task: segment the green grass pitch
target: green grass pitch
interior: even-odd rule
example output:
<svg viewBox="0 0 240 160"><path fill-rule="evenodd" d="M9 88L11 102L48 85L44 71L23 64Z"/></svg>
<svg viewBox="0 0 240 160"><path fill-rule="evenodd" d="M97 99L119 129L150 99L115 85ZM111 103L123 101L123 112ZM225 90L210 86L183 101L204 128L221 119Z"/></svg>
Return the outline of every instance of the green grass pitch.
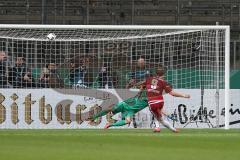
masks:
<svg viewBox="0 0 240 160"><path fill-rule="evenodd" d="M233 130L211 129L182 129L181 133L175 134L165 129L162 130L161 133L153 133L152 130L146 129L121 129L99 130L88 130L84 129L80 130L69 130L0 130L0 159L3 160L161 160L240 160L240 130L238 129Z"/></svg>

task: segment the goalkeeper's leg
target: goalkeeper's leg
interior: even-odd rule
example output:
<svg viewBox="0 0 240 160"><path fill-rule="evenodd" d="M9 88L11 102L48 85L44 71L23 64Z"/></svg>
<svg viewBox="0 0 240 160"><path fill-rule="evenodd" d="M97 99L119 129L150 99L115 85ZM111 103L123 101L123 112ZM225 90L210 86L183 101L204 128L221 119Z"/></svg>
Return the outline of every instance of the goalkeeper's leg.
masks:
<svg viewBox="0 0 240 160"><path fill-rule="evenodd" d="M121 106L122 108L121 103L119 103L115 105L111 105L108 109L100 111L100 112L94 115L90 118L91 120L92 121L93 121L98 118L104 116L110 112L113 112L111 113L116 114L120 112L121 110Z"/></svg>
<svg viewBox="0 0 240 160"><path fill-rule="evenodd" d="M131 117L135 114L132 112L124 112L126 113L122 113L122 120L117 121L117 122L110 124L109 123L105 125L107 126L103 127L106 129L110 127L124 126L124 125L132 123L131 122Z"/></svg>
<svg viewBox="0 0 240 160"><path fill-rule="evenodd" d="M131 118L129 117L125 118L127 119L117 121L117 122L110 124L106 124L106 126L104 128L106 129L110 127L123 126L127 124L130 124L131 122Z"/></svg>
<svg viewBox="0 0 240 160"><path fill-rule="evenodd" d="M109 109L108 109L106 110L100 111L100 112L92 116L92 121L93 121L98 118L104 116L113 110Z"/></svg>

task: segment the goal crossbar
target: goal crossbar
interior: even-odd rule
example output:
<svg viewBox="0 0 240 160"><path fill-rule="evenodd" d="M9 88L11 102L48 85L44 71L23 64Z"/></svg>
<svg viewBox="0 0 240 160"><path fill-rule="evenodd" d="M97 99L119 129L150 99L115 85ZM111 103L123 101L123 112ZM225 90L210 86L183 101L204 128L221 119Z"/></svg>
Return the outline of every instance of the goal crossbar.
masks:
<svg viewBox="0 0 240 160"><path fill-rule="evenodd" d="M194 30L196 30L201 29L199 30L208 29L226 29L226 30L230 28L230 26L224 25L202 25L204 26L198 25L191 25L193 26L181 25L177 26L171 25L28 25L10 24L2 24L1 23L0 28L6 28L25 29L91 29L114 30L121 30L136 29L134 30L150 29L154 30L155 29L169 29L167 30L177 29L190 30L188 29Z"/></svg>

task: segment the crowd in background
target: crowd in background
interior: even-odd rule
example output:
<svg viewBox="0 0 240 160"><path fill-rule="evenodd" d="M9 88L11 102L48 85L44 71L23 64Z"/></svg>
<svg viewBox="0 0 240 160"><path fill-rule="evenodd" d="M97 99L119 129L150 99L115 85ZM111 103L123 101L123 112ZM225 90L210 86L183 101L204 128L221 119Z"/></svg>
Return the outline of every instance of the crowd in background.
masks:
<svg viewBox="0 0 240 160"><path fill-rule="evenodd" d="M29 68L26 63L25 54L15 54L14 58L8 57L4 51L0 51L0 88L125 88L128 82L125 82L125 84L118 84L120 80L126 78L126 74L124 77L119 77L120 72L113 71L112 62L108 61L104 61L97 66L97 68L93 68L90 63L96 63L96 59L93 60L86 56L82 57L73 57L68 63L63 66L60 66L56 59L53 59L40 68L40 73L34 76L33 68ZM128 81L139 81L138 79L144 78L146 70L140 68L140 70L135 71L135 70L128 73L129 77ZM9 62L9 58L13 59L11 64L7 62ZM65 68L64 72L62 68Z"/></svg>
<svg viewBox="0 0 240 160"><path fill-rule="evenodd" d="M15 59L14 60L14 66L9 66L7 62L8 62L8 57L4 51L0 51L0 87L3 88L19 88L36 87L36 85L35 81L32 76L31 71L30 69L26 67L25 60L24 56L21 54L16 55Z"/></svg>
<svg viewBox="0 0 240 160"><path fill-rule="evenodd" d="M113 88L113 80L110 69L109 65L107 63L103 63L101 67L99 68L98 72L97 77L93 77L89 72L89 58L87 57L83 58L79 57L76 59L81 59L81 63L78 63L75 58L70 61L68 69L69 71L68 75L69 83L68 87L64 82L64 77L59 76L61 74L59 70L60 66L56 62L56 60L51 61L46 64L42 69L41 67L41 72L39 76L34 78L32 73L32 69L27 67L25 58L23 54L15 54L13 65L8 65L8 57L4 51L0 51L0 88L61 88L72 87L89 88L93 83L96 79L99 88Z"/></svg>

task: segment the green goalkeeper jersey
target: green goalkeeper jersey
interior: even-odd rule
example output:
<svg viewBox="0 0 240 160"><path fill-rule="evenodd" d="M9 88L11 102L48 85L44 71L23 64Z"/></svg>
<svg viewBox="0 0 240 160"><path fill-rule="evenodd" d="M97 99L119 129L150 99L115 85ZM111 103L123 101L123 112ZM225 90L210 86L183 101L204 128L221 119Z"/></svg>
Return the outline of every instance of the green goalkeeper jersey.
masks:
<svg viewBox="0 0 240 160"><path fill-rule="evenodd" d="M113 106L113 113L123 112L127 112L129 111L135 113L136 113L141 110L147 107L148 106L148 102L146 94L146 93L145 89L144 91L141 91L140 95L137 96L132 98L129 98L121 102L120 102Z"/></svg>

